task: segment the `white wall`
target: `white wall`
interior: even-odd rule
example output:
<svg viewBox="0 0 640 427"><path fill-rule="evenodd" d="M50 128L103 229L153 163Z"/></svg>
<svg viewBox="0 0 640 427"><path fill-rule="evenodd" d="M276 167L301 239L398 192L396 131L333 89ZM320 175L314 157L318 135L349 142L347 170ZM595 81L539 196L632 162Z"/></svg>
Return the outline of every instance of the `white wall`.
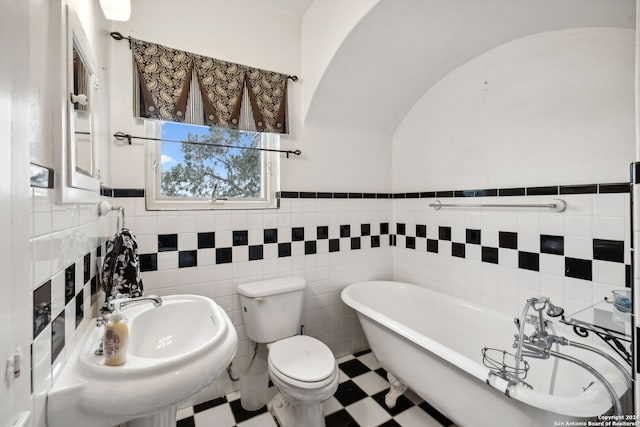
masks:
<svg viewBox="0 0 640 427"><path fill-rule="evenodd" d="M634 123L633 72L634 50L634 34L631 30L608 28L588 28L547 32L519 39L496 48L472 60L450 73L423 95L398 128L394 136L393 149L394 190L401 191L483 188L628 181L628 164L633 160Z"/></svg>
<svg viewBox="0 0 640 427"><path fill-rule="evenodd" d="M303 117L301 102L302 94L313 81L301 73L301 21L299 17L254 0L230 1L192 1L189 8L176 8L171 1L138 0L132 3L132 19L123 23L113 23L112 30L137 38L233 62L300 76L299 83L289 82L289 106L290 134L281 136L281 146L285 149L300 149L303 153L301 158L282 159L281 164L281 186L282 190L307 191L367 191L374 188L378 191L389 191L391 176L386 164L391 152L388 139L366 131L336 128L326 125L320 129L301 126ZM112 107L112 132L121 131L135 135L144 135L143 122L132 117L132 76L131 53L125 42L113 42L111 47L112 59L112 99L117 100ZM111 140L113 160L111 186L115 188L144 188L144 147L141 142L126 147ZM350 166L363 160L364 155L371 168L354 170Z"/></svg>

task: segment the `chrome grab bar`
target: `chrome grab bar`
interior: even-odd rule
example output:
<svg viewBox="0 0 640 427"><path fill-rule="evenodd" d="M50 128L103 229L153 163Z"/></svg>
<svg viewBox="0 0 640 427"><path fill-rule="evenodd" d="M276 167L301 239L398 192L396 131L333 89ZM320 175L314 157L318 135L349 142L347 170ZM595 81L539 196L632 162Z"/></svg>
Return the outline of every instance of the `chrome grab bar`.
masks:
<svg viewBox="0 0 640 427"><path fill-rule="evenodd" d="M508 203L504 204L492 203L475 203L465 204L443 203L438 200L436 200L428 205L436 210L446 207L465 208L546 208L556 212L562 212L566 210L567 205L565 201L561 199L554 199L554 203L542 204L534 204L536 203L526 204Z"/></svg>

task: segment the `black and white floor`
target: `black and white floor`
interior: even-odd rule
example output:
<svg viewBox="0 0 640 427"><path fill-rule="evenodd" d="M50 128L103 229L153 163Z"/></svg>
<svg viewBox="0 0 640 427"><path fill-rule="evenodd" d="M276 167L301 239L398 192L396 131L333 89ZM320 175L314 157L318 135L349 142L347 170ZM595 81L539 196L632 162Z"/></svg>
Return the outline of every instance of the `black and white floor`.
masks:
<svg viewBox="0 0 640 427"><path fill-rule="evenodd" d="M389 410L384 403L384 398L389 388L384 369L380 367L373 354L369 350L338 358L340 373L340 384L335 394L324 403L326 427L437 427L454 425L449 419L409 390L399 398L395 407ZM177 427L279 427L276 421L264 406L261 410L250 412L241 408L239 392L234 392L224 397L179 410Z"/></svg>

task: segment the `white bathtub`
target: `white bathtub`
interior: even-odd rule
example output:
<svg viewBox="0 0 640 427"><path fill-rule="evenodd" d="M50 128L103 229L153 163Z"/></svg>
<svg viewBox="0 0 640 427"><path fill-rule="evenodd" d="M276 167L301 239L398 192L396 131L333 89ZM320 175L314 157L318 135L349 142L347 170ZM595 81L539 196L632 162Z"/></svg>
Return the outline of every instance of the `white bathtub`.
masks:
<svg viewBox="0 0 640 427"><path fill-rule="evenodd" d="M544 360L527 358L531 366L526 381L533 386L533 390L519 385L510 388L510 398L504 394L507 382L492 376L491 386L486 383L490 370L482 364L482 347L491 347L514 352L512 345L516 331L513 318L487 308L411 284L383 281L353 283L342 292L342 300L356 311L372 350L381 366L461 427L476 427L508 425L519 426L554 426L556 422L593 418L609 411L612 405L605 388L587 371L569 362L559 361L555 376L553 370L555 358ZM599 356L583 350L561 345L560 352L579 358L592 366L611 382L619 396L624 394L626 387L625 379L613 365ZM567 332L562 334L571 340L576 339ZM548 393L553 386L553 394Z"/></svg>

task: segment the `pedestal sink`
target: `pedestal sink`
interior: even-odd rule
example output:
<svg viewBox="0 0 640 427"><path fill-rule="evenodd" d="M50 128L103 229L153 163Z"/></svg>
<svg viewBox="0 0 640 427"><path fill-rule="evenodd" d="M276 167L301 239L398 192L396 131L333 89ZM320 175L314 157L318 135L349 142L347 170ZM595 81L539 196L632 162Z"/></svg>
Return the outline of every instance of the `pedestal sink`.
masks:
<svg viewBox="0 0 640 427"><path fill-rule="evenodd" d="M224 371L230 363L237 349L237 334L227 314L209 298L195 295L163 296L163 304L157 308L147 302L129 306L122 310L128 322L130 335L127 362L120 366L104 366L104 357L95 355L104 331L103 327L89 327L78 343L49 393L47 404L48 427L67 427L76 426L109 427L128 421L130 426L147 426L164 427L175 426L175 409L178 404L202 390Z"/></svg>

